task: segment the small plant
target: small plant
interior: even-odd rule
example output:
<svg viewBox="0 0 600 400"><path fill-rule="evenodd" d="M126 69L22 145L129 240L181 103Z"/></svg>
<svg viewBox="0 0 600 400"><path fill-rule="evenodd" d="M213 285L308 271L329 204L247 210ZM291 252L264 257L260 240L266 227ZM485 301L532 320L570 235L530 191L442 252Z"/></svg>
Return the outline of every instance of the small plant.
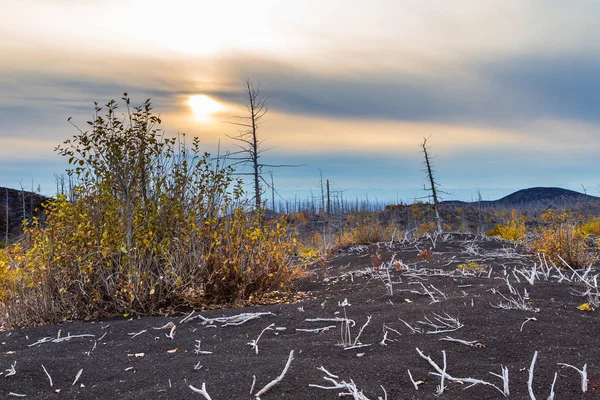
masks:
<svg viewBox="0 0 600 400"><path fill-rule="evenodd" d="M378 273L382 263L382 259L379 248L377 248L375 252L375 253L370 256L370 260L374 271Z"/></svg>
<svg viewBox="0 0 600 400"><path fill-rule="evenodd" d="M527 228L525 222L525 217L517 211L513 210L511 214L511 218L507 222L503 224L498 224L491 230L487 232L487 236L497 236L505 240L516 241L522 240L525 236L527 232Z"/></svg>
<svg viewBox="0 0 600 400"><path fill-rule="evenodd" d="M416 230L415 235L418 237L423 237L434 232L436 228L436 226L434 222L430 222L428 223L423 223L419 224Z"/></svg>
<svg viewBox="0 0 600 400"><path fill-rule="evenodd" d="M418 254L421 258L425 261L429 260L432 256L433 255L433 251L432 247L430 247L426 249L419 249Z"/></svg>
<svg viewBox="0 0 600 400"><path fill-rule="evenodd" d="M592 235L596 237L600 237L600 219L598 218L594 218L583 224L581 228L584 233L590 235Z"/></svg>
<svg viewBox="0 0 600 400"><path fill-rule="evenodd" d="M485 269L481 265L476 262L472 261L468 261L467 263L464 263L457 266L457 269L464 271L471 271L475 272L476 271L481 271Z"/></svg>
<svg viewBox="0 0 600 400"><path fill-rule="evenodd" d="M593 309L590 303L583 303L576 308L581 311L593 311Z"/></svg>

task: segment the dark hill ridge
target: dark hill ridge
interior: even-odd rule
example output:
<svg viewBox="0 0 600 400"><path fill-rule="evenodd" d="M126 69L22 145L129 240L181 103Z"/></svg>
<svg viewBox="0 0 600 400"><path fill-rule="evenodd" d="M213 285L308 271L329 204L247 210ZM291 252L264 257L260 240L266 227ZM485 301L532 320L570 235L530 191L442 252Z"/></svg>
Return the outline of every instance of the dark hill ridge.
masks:
<svg viewBox="0 0 600 400"><path fill-rule="evenodd" d="M476 202L448 201L441 202L442 204L451 205L480 205L484 207L499 208L548 207L560 208L586 204L589 203L600 203L600 197L592 196L575 191L556 187L533 187L535 188L522 189L497 200Z"/></svg>
<svg viewBox="0 0 600 400"><path fill-rule="evenodd" d="M6 239L7 220L8 222L8 235L9 241L16 239L21 235L22 231L21 226L24 219L34 216L41 217L42 213L41 204L50 199L35 192L0 187L0 242L4 242Z"/></svg>
<svg viewBox="0 0 600 400"><path fill-rule="evenodd" d="M596 201L600 201L599 197L592 196L571 190L559 188L547 187L534 187L536 188L523 189L506 196L496 201L498 203L519 204L539 202L575 202Z"/></svg>

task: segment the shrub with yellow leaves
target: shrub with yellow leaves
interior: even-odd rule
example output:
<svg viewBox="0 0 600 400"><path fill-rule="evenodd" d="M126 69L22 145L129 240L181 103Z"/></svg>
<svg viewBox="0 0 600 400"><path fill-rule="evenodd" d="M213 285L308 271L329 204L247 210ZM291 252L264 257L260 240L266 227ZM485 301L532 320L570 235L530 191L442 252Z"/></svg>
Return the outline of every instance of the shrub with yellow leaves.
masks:
<svg viewBox="0 0 600 400"><path fill-rule="evenodd" d="M487 232L487 236L497 236L505 240L518 241L524 239L526 235L527 231L526 223L526 218L520 213L516 210L512 210L511 214L511 218L503 224L497 224L494 228Z"/></svg>
<svg viewBox="0 0 600 400"><path fill-rule="evenodd" d="M293 245L284 220L267 220L261 212L245 212L241 182L233 179L233 169L212 162L209 154L201 153L197 139L187 146L184 135L168 139L159 128L160 118L154 115L149 99L141 106L130 109L129 98L125 94L126 113L117 116L117 102L108 102L104 116L99 115L103 108L96 105L96 114L89 131L81 131L56 149L68 159L72 169L68 171L78 183L72 201L61 196L45 205L47 216L43 227L34 222L25 228L25 240L0 252L0 304L5 322L10 327L57 322L67 319L88 319L107 315L148 314L212 302L235 302L268 291L288 287L291 274L290 261Z"/></svg>
<svg viewBox="0 0 600 400"><path fill-rule="evenodd" d="M555 265L560 268L566 268L565 261L571 268L578 269L587 268L598 259L596 253L590 248L588 238L589 235L573 217L564 210L561 214L554 214L550 210L542 216L547 225L540 228L538 233L537 238L533 244L535 250L545 254L546 259Z"/></svg>

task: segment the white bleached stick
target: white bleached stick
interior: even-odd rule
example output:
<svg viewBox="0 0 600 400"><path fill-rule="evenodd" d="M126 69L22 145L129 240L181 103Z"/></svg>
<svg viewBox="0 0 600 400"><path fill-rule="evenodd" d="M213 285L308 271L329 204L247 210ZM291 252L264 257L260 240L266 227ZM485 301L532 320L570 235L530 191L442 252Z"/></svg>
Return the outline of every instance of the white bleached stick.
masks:
<svg viewBox="0 0 600 400"><path fill-rule="evenodd" d="M46 369L43 364L41 365L49 380L50 386L51 387L53 386L53 382L51 377L47 370Z"/></svg>
<svg viewBox="0 0 600 400"><path fill-rule="evenodd" d="M317 369L325 373L331 378L335 379L339 379L339 376L333 374L328 371L322 366L321 366L317 368Z"/></svg>
<svg viewBox="0 0 600 400"><path fill-rule="evenodd" d="M287 372L293 359L294 350L291 350L286 364L281 374L275 379L269 383L259 391L255 394L255 397L259 397L281 381Z"/></svg>
<svg viewBox="0 0 600 400"><path fill-rule="evenodd" d="M203 325L211 325L217 323L221 323L223 327L230 326L234 326L241 325L251 320L259 318L264 315L276 315L271 312L258 312L256 313L244 313L227 317L207 318L201 315L197 315L186 320L189 321L188 322L196 318L200 318Z"/></svg>
<svg viewBox="0 0 600 400"><path fill-rule="evenodd" d="M363 332L363 331L369 324L371 320L372 316L370 315L369 315L366 322L365 323L361 328L352 345L352 346L356 346L360 343L358 342L360 337Z"/></svg>
<svg viewBox="0 0 600 400"><path fill-rule="evenodd" d="M174 339L175 329L176 331L176 325L174 324L172 324L171 328L170 326L170 330L169 334L166 334L167 337L171 339Z"/></svg>
<svg viewBox="0 0 600 400"><path fill-rule="evenodd" d="M418 354L428 362L438 373L430 373L433 375L440 376L444 375L447 380L452 381L460 381L464 383L468 383L472 384L465 388L466 389L471 387L477 384L480 384L493 387L500 392L506 397L507 395L504 391L497 386L489 382L477 379L471 378L457 378L450 375L443 369L438 366L429 356L425 356L422 351L416 348ZM445 359L445 351L442 352Z"/></svg>
<svg viewBox="0 0 600 400"><path fill-rule="evenodd" d="M554 400L554 398L555 394L554 389L558 374L559 373L555 372L554 378L552 383L550 395L549 394L548 400Z"/></svg>
<svg viewBox="0 0 600 400"><path fill-rule="evenodd" d="M529 370L528 386L528 390L530 397L531 400L536 400L535 395L534 395L532 386L534 373L534 368L538 353L539 352L535 351Z"/></svg>
<svg viewBox="0 0 600 400"><path fill-rule="evenodd" d="M274 325L273 323L263 329L257 338L257 339L251 341L246 344L249 345L254 348L256 354L260 353L259 352L258 346L258 342L265 331L270 330L272 330Z"/></svg>
<svg viewBox="0 0 600 400"><path fill-rule="evenodd" d="M68 336L64 337L60 337L60 330L57 338L47 337L40 339L36 342L29 345L27 346L30 347L48 342L57 343L58 343L76 338L91 337L95 337L95 335L89 334L75 335L71 335L68 332Z"/></svg>
<svg viewBox="0 0 600 400"><path fill-rule="evenodd" d="M195 341L196 343L194 353L197 354L213 354L213 352L209 351L205 351L201 350L201 340L197 340Z"/></svg>
<svg viewBox="0 0 600 400"><path fill-rule="evenodd" d="M129 333L127 334L132 337L129 339L132 339L148 331L144 329L145 330L142 330L136 333L135 332L133 333Z"/></svg>
<svg viewBox="0 0 600 400"><path fill-rule="evenodd" d="M420 328L414 327L413 327L407 323L407 322L400 318L397 318L402 322L410 329L413 334L416 333L422 333L422 330Z"/></svg>
<svg viewBox="0 0 600 400"><path fill-rule="evenodd" d="M536 321L538 320L534 317L528 317L522 324L520 328L521 333L523 330L524 325L528 322L531 321Z"/></svg>
<svg viewBox="0 0 600 400"><path fill-rule="evenodd" d="M409 378L411 382L415 388L415 390L417 390L419 389L418 385L424 383L421 381L416 381L414 380L412 375L410 371L411 370L407 370L409 377Z"/></svg>
<svg viewBox="0 0 600 400"><path fill-rule="evenodd" d="M14 361L9 369L6 369L6 373L5 377L8 377L16 374L16 370L15 367L17 362L15 361Z"/></svg>
<svg viewBox="0 0 600 400"><path fill-rule="evenodd" d="M579 373L581 377L581 388L583 393L587 392L588 387L587 370L587 364L584 364L583 368L581 370L571 365L563 363L559 363L557 364L565 367L569 367L576 370Z"/></svg>
<svg viewBox="0 0 600 400"><path fill-rule="evenodd" d="M83 369L80 369L76 375L74 380L72 384L73 387L76 384L80 377L83 371Z"/></svg>
<svg viewBox="0 0 600 400"><path fill-rule="evenodd" d="M502 374L502 375L497 374L492 372L488 372L492 375L501 378L503 381L503 391L505 396L507 396L510 394L509 389L509 374L508 367L501 366Z"/></svg>
<svg viewBox="0 0 600 400"><path fill-rule="evenodd" d="M465 345L473 347L477 347L482 348L486 346L476 340L472 341L468 341L454 338L447 336L445 338L441 338L438 340L443 341L447 341L454 342Z"/></svg>
<svg viewBox="0 0 600 400"><path fill-rule="evenodd" d="M294 329L299 332L319 333L322 333L327 331L331 329L334 329L338 326L333 325L332 325L324 327L310 329L298 328Z"/></svg>
<svg viewBox="0 0 600 400"><path fill-rule="evenodd" d="M353 327L357 324L354 320L345 318L337 317L333 317L335 318L310 318L303 320L306 322L341 322L345 323L346 322L352 327Z"/></svg>
<svg viewBox="0 0 600 400"><path fill-rule="evenodd" d="M187 322L192 316L195 312L195 310L192 310L191 312L178 322L181 323L179 324Z"/></svg>
<svg viewBox="0 0 600 400"><path fill-rule="evenodd" d="M206 386L205 383L202 383L202 387L203 388L199 389L191 385L189 385L189 387L191 390L204 396L206 400L212 400L210 396L206 390Z"/></svg>
<svg viewBox="0 0 600 400"><path fill-rule="evenodd" d="M427 317L425 317L425 321L418 321L416 322L425 325L431 326L434 330L427 331L426 334L435 334L439 333L452 332L458 330L464 326L457 317L452 317L446 313L446 317L434 313L434 319L437 323L433 322Z"/></svg>

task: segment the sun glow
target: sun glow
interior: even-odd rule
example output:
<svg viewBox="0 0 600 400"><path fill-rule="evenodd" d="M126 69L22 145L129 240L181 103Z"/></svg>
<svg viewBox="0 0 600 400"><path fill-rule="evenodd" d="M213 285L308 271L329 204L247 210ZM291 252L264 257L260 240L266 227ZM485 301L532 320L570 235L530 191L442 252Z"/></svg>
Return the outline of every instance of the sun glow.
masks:
<svg viewBox="0 0 600 400"><path fill-rule="evenodd" d="M211 122L212 120L211 115L218 112L225 108L223 105L206 95L194 95L189 98L188 103L190 107L191 107L196 119L201 122Z"/></svg>

